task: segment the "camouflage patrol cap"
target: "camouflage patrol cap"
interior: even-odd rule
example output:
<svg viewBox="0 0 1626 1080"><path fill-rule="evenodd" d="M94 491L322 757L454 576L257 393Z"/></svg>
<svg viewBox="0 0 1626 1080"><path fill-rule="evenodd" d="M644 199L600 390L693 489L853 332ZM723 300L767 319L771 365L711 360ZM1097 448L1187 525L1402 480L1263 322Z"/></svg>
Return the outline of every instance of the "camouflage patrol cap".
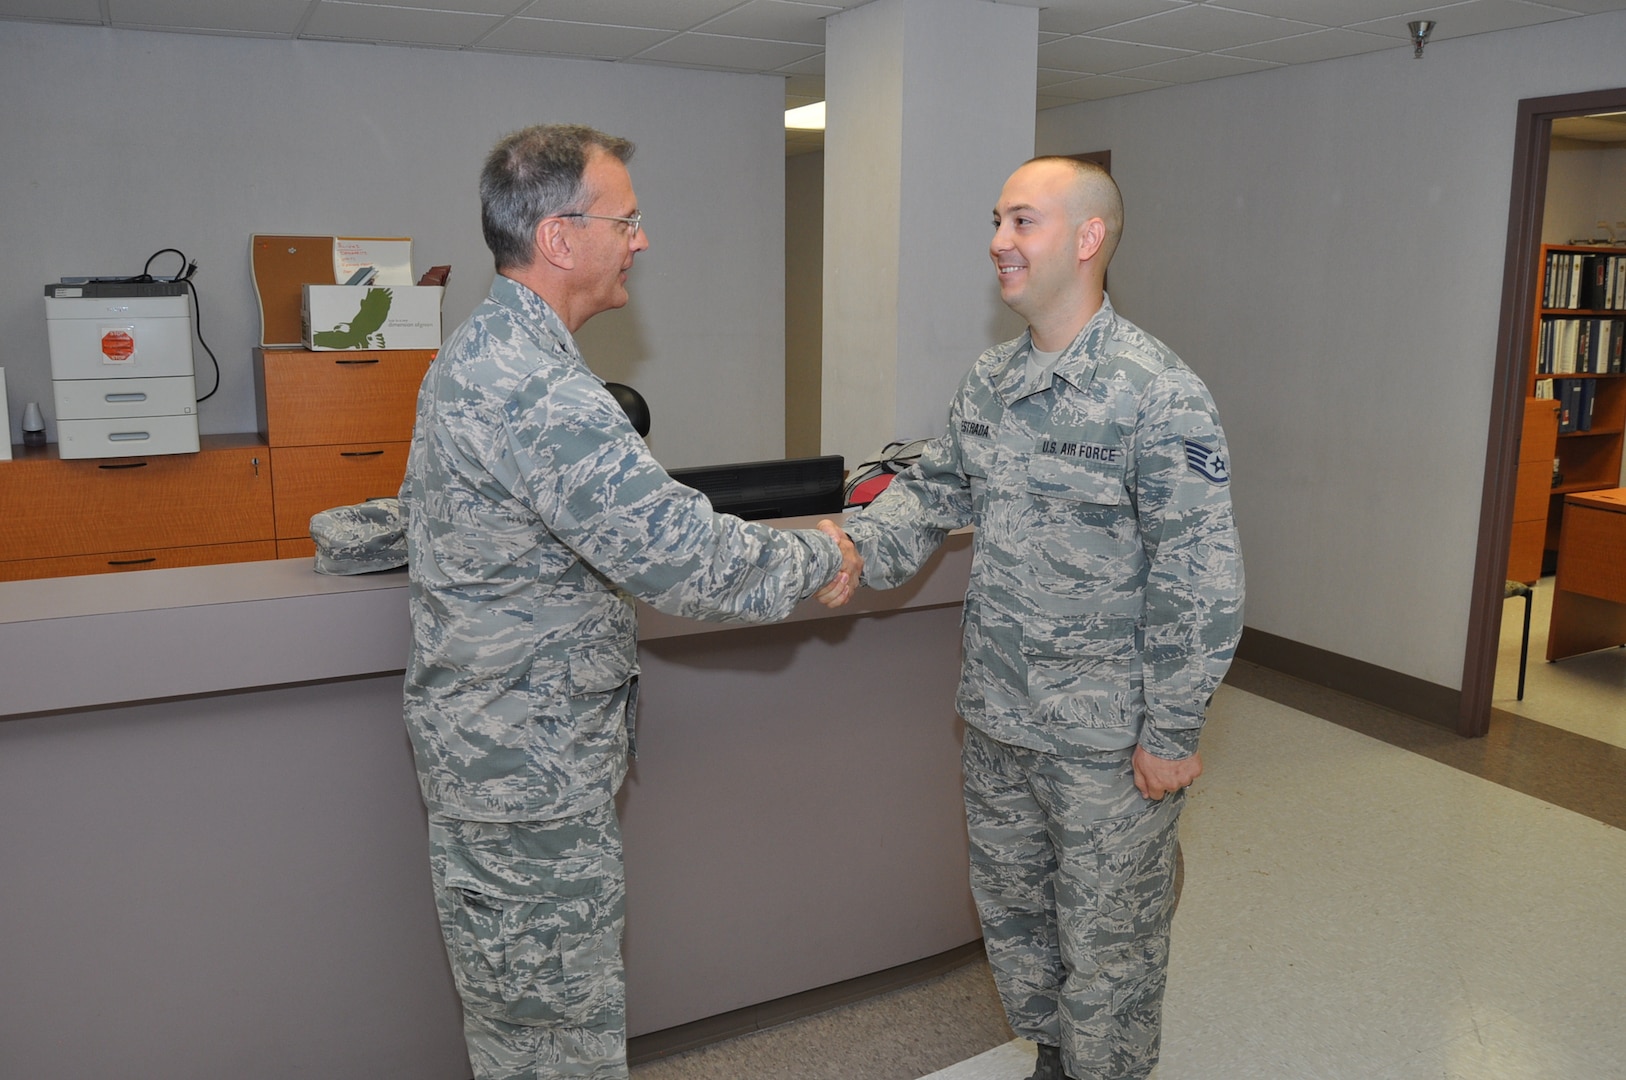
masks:
<svg viewBox="0 0 1626 1080"><path fill-rule="evenodd" d="M310 533L315 543L315 571L330 575L352 575L392 569L406 565L407 559L405 521L398 498L388 497L322 511L310 518Z"/></svg>

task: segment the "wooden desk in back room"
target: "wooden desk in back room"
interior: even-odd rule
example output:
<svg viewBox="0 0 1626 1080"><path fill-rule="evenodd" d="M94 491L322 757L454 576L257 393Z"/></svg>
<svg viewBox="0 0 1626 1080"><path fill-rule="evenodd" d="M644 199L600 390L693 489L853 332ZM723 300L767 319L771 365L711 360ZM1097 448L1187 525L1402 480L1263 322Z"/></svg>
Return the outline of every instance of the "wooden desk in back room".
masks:
<svg viewBox="0 0 1626 1080"><path fill-rule="evenodd" d="M1626 487L1568 495L1565 504L1548 638L1547 659L1552 661L1604 648L1626 645Z"/></svg>

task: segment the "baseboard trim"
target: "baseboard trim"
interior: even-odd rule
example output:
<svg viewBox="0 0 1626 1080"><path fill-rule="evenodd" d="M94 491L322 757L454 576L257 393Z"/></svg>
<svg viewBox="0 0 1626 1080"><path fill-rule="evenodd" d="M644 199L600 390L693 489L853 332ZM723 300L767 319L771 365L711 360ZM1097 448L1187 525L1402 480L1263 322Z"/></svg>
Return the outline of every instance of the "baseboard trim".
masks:
<svg viewBox="0 0 1626 1080"><path fill-rule="evenodd" d="M1244 631L1236 654L1238 658L1415 718L1454 731L1458 729L1462 692L1247 626Z"/></svg>
<svg viewBox="0 0 1626 1080"><path fill-rule="evenodd" d="M760 1030L931 979L984 957L983 943L980 938L961 946L917 960L851 979L628 1039L628 1064L636 1065Z"/></svg>

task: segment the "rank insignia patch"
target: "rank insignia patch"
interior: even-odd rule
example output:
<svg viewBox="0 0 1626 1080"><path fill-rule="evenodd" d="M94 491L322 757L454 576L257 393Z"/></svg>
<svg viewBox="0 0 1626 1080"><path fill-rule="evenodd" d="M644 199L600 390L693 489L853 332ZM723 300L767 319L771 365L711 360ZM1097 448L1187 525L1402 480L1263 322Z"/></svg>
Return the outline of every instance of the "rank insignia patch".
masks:
<svg viewBox="0 0 1626 1080"><path fill-rule="evenodd" d="M1188 464L1192 470L1212 483L1222 485L1229 482L1228 464L1221 452L1189 439L1185 439L1185 448Z"/></svg>

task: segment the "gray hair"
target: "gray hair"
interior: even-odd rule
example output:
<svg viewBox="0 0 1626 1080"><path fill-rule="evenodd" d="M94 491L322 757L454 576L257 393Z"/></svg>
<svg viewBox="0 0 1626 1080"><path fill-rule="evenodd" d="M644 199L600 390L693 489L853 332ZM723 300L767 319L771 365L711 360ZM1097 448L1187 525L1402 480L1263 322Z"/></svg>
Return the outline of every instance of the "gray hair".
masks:
<svg viewBox="0 0 1626 1080"><path fill-rule="evenodd" d="M590 201L592 192L584 192L583 176L591 151L596 149L610 154L625 164L636 149L632 142L580 125L536 125L504 136L488 155L481 172L480 185L483 236L499 271L529 266L533 262L535 229L544 218L575 210Z"/></svg>

